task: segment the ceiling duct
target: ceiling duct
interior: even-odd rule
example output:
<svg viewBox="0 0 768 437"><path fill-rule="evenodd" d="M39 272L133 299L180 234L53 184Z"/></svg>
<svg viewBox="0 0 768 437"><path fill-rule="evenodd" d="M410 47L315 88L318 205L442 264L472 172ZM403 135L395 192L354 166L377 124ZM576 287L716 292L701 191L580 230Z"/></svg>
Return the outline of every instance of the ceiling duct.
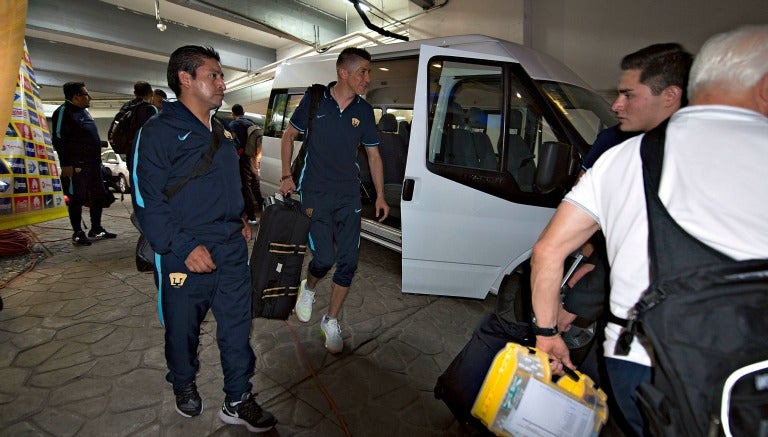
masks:
<svg viewBox="0 0 768 437"><path fill-rule="evenodd" d="M384 36L406 41L410 40L408 37L391 32L384 29L378 26L372 24L365 14L360 5L359 0L349 0L352 4L366 26L368 28L375 31Z"/></svg>

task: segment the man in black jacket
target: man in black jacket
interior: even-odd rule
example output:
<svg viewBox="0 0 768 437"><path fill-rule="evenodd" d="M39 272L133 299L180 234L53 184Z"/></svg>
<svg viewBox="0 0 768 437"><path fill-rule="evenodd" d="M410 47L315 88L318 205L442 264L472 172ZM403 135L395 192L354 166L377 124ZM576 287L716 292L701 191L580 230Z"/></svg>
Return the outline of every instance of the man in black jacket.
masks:
<svg viewBox="0 0 768 437"><path fill-rule="evenodd" d="M139 81L134 84L134 92L135 98L130 101L125 103L121 108L122 111L131 106L135 107L135 112L131 126L134 127L136 132L153 116L159 111L153 104L154 93L150 83L143 81ZM132 139L130 152L126 154L126 162L131 173L133 175L134 149Z"/></svg>
<svg viewBox="0 0 768 437"><path fill-rule="evenodd" d="M102 206L106 194L101 169L101 142L95 122L87 110L90 105L91 98L83 82L68 82L63 85L65 103L55 110L52 116L52 143L58 154L62 168L61 178L64 191L69 197L68 210L73 233L73 243L80 245L92 245L89 238L116 238L116 234L106 231L101 224ZM87 237L82 228L82 206L90 200L90 211L91 227Z"/></svg>

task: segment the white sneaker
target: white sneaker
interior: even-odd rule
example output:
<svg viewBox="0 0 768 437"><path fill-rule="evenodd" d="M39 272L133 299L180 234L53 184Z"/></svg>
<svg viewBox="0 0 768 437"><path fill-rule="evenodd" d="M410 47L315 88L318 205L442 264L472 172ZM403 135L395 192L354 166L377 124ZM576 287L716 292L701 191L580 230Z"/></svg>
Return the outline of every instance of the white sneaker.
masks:
<svg viewBox="0 0 768 437"><path fill-rule="evenodd" d="M340 326L337 319L332 319L327 314L322 317L320 326L325 338L325 346L329 353L336 354L342 352L343 348L343 343Z"/></svg>
<svg viewBox="0 0 768 437"><path fill-rule="evenodd" d="M300 283L297 299L295 306L295 312L299 321L303 322L307 322L311 319L312 305L315 301L315 292L306 288L306 279Z"/></svg>

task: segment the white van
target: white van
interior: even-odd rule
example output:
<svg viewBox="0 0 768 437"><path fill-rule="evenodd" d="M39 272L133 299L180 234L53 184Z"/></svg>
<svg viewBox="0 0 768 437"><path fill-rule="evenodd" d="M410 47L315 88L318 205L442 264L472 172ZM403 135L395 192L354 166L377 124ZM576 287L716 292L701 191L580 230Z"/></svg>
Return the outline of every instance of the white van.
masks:
<svg viewBox="0 0 768 437"><path fill-rule="evenodd" d="M372 81L365 98L373 105L380 127L394 118L399 122L397 136L403 138L401 157L384 156L384 137L394 135L381 132L385 171L402 166L400 180L388 179L385 190L392 215L382 225L373 218L373 203L366 199L371 190L364 156L360 158L364 204L362 237L402 253L402 292L479 298L513 285L516 270L528 261L533 243L576 178L581 158L599 131L616 122L608 104L563 64L550 57L514 43L479 35L470 35L408 42L368 48L372 56ZM280 137L307 87L313 83L327 84L336 79L335 66L336 52L287 62L276 71L265 124L262 161L262 189L266 195L277 191L281 175L280 158ZM297 141L293 153L297 153L301 144Z"/></svg>

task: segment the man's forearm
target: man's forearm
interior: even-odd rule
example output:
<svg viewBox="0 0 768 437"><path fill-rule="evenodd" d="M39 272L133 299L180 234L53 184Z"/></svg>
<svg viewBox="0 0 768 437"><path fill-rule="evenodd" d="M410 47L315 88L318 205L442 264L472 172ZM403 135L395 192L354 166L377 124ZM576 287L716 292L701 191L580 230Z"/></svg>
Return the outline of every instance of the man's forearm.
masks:
<svg viewBox="0 0 768 437"><path fill-rule="evenodd" d="M560 306L560 285L563 275L563 267L564 259L558 259L551 254L538 252L535 247L531 262L531 277L532 299L533 310L536 317L537 326L544 328L549 328L556 326L558 313Z"/></svg>
<svg viewBox="0 0 768 437"><path fill-rule="evenodd" d="M292 174L291 173L291 164L293 152L293 136L287 135L287 133L283 137L281 141L281 169L282 167L281 176Z"/></svg>
<svg viewBox="0 0 768 437"><path fill-rule="evenodd" d="M377 192L377 197L384 198L384 194L383 167L383 163L380 156L377 156L369 158L369 167L371 171L371 175L372 181Z"/></svg>

